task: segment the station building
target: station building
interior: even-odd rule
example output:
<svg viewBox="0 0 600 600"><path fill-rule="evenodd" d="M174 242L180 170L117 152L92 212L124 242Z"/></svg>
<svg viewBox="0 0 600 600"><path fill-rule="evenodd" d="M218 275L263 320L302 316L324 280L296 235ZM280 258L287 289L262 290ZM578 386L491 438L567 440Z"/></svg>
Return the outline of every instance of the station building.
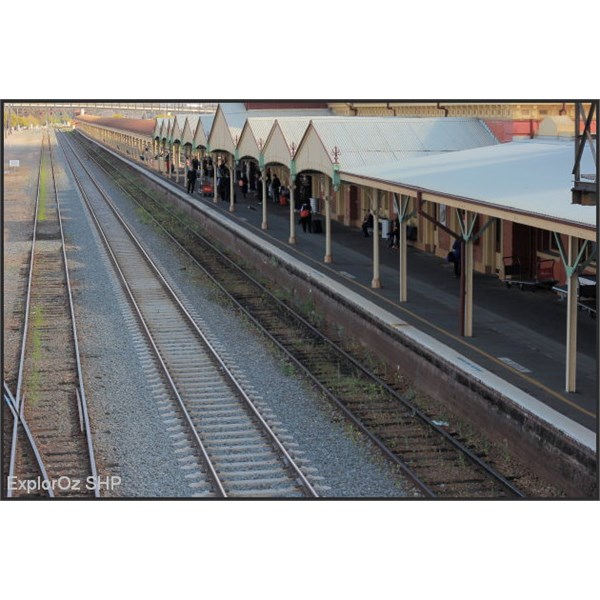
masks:
<svg viewBox="0 0 600 600"><path fill-rule="evenodd" d="M368 211L373 215L373 231L385 236L396 218L399 223L399 301L407 301L407 244L444 258L458 238L461 242L464 272L461 282L461 334L472 336L474 271L527 283L541 279L561 285L567 298L566 391L575 391L577 310L580 276L585 275L596 290L597 207L572 204L575 123L572 119L573 105L464 105L372 103L347 103L305 108L268 107L265 111L245 104L225 103L218 106L214 114L183 114L150 120L115 119L80 115L75 121L77 129L184 186L186 162L198 158L201 178L213 180L213 202L218 203L216 179L225 172L228 185L229 211L235 211L236 183L244 172L251 183L257 177L262 183L262 229L268 229L269 205L266 182L276 174L288 193L279 201L289 206L289 244L296 244L297 209L302 202L309 201L324 227L324 262L332 263L331 224L334 219L350 227L359 227ZM590 180L597 180L594 147L582 152L581 163ZM374 240L372 288L381 287L379 245Z"/></svg>

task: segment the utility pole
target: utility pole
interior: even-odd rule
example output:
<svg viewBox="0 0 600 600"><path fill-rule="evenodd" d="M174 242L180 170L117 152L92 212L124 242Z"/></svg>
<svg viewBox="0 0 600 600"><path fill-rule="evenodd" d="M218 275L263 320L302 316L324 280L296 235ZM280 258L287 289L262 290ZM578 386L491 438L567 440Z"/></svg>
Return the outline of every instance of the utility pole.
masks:
<svg viewBox="0 0 600 600"><path fill-rule="evenodd" d="M575 102L575 161L573 170L574 180L574 185L572 189L572 203L584 205L598 205L597 144L598 100L590 102ZM582 173L581 168L582 158L586 149L587 144L594 163L594 173ZM592 123L596 124L595 131L592 131Z"/></svg>

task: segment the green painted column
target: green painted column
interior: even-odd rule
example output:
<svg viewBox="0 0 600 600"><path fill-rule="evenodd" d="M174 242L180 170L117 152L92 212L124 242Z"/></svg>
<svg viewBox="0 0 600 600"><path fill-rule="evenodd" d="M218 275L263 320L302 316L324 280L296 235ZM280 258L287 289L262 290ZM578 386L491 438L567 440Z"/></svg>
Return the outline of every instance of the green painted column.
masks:
<svg viewBox="0 0 600 600"><path fill-rule="evenodd" d="M262 190L262 218L261 229L266 230L268 229L267 210L267 200L266 177L266 168L263 168L261 172Z"/></svg>
<svg viewBox="0 0 600 600"><path fill-rule="evenodd" d="M400 285L399 296L399 302L407 302L407 236L405 215L407 211L409 199L400 196L401 206L397 209L401 212L397 215L399 222L399 238L398 242L399 258L399 281Z"/></svg>
<svg viewBox="0 0 600 600"><path fill-rule="evenodd" d="M473 258L473 239L470 235L463 245L465 251L464 264L465 290L464 315L464 337L472 337L473 325L473 267L474 263Z"/></svg>
<svg viewBox="0 0 600 600"><path fill-rule="evenodd" d="M565 391L570 392L576 392L576 364L577 342L577 314L578 272L576 268L568 268L567 273L567 326L566 339L566 360ZM577 238L569 235L567 245L567 264L574 267L578 263L577 256Z"/></svg>
<svg viewBox="0 0 600 600"><path fill-rule="evenodd" d="M289 244L296 244L296 221L294 209L295 207L295 179L290 179L290 183L289 187L290 191L289 214L290 226L290 233L288 241Z"/></svg>
<svg viewBox="0 0 600 600"><path fill-rule="evenodd" d="M235 158L232 154L230 161L230 197L229 212L235 212Z"/></svg>
<svg viewBox="0 0 600 600"><path fill-rule="evenodd" d="M326 246L324 260L325 263L332 263L332 254L331 231L331 200L329 194L329 179L327 179L327 187L325 195L325 220Z"/></svg>

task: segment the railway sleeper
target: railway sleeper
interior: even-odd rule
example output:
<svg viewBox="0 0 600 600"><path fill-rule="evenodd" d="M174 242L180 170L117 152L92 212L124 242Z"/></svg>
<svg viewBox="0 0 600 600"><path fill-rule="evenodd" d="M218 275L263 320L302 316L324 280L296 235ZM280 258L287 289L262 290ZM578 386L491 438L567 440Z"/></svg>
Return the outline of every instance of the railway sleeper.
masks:
<svg viewBox="0 0 600 600"><path fill-rule="evenodd" d="M289 484L291 478L286 473L282 474L280 470L279 476L267 477L260 477L256 478L248 477L246 473L242 473L242 476L246 475L246 478L237 478L237 477L228 483L232 490L235 489L250 487L273 488L281 484Z"/></svg>
<svg viewBox="0 0 600 600"><path fill-rule="evenodd" d="M243 497L269 498L276 497L289 497L287 496L303 497L304 495L298 486L290 486L285 488L279 488L276 490L267 490L252 488L253 489L237 490L231 494L236 496Z"/></svg>

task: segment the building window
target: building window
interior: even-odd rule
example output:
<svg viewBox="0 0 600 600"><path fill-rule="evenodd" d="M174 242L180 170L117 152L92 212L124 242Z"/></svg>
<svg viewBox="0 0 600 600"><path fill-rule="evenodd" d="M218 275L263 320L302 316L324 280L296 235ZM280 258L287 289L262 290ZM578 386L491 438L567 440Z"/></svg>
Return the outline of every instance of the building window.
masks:
<svg viewBox="0 0 600 600"><path fill-rule="evenodd" d="M439 207L439 217L438 219L441 224L445 226L447 225L447 208L445 204L440 204Z"/></svg>
<svg viewBox="0 0 600 600"><path fill-rule="evenodd" d="M537 251L547 253L558 254L559 252L554 233L546 230L538 229L536 231L536 247Z"/></svg>
<svg viewBox="0 0 600 600"><path fill-rule="evenodd" d="M582 258L582 262L587 261L593 255L597 248L597 243L588 242L584 254ZM587 268L595 271L597 268L597 255L590 263ZM583 245L585 241L580 239L578 242L578 249L580 250Z"/></svg>

